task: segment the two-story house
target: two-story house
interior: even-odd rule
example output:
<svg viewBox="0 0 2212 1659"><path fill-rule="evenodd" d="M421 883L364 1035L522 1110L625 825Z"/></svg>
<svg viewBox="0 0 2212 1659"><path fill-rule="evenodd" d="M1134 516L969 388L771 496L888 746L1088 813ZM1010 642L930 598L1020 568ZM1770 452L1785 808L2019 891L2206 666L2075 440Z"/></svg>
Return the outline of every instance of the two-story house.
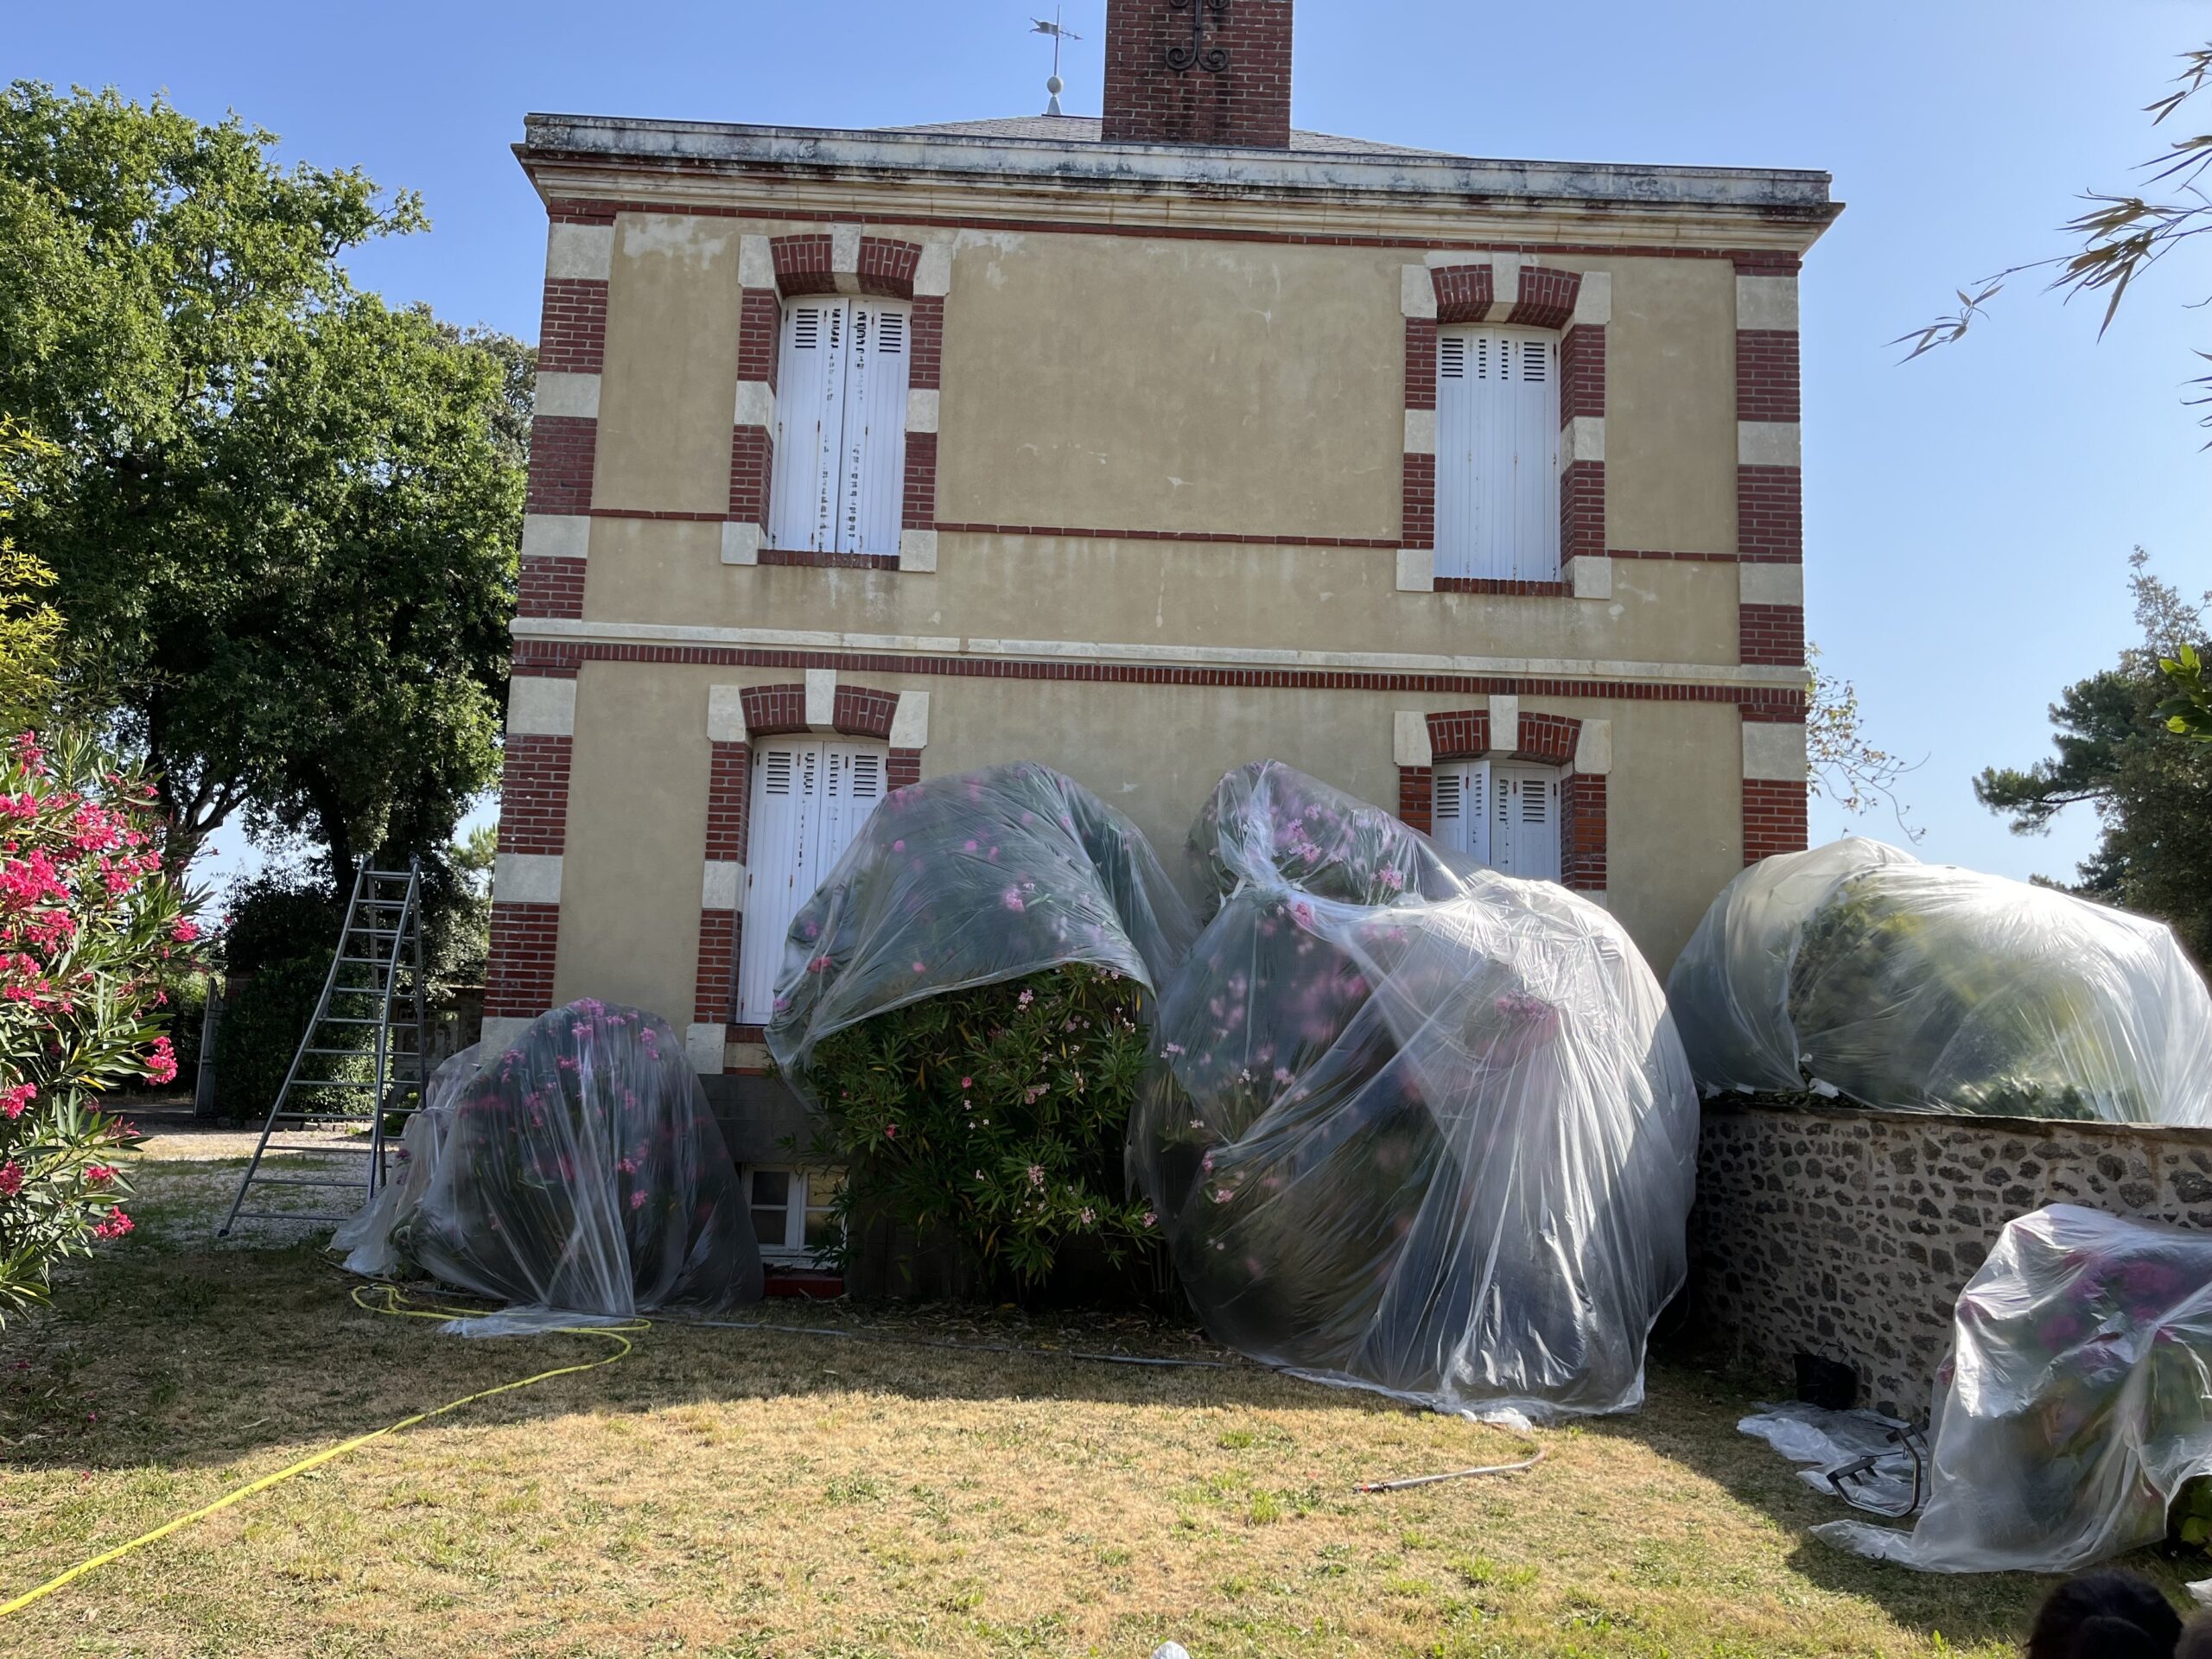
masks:
<svg viewBox="0 0 2212 1659"><path fill-rule="evenodd" d="M1109 0L1103 121L1052 117L860 130L532 115L518 153L549 214L543 332L495 887L488 1034L584 994L651 1007L683 1026L745 1157L766 1160L790 1122L759 1046L788 919L884 792L907 780L1028 757L1064 770L1132 816L1173 867L1192 815L1224 769L1274 756L1367 798L1503 869L1565 881L1611 906L1662 975L1718 887L1747 861L1803 846L1807 827L1796 283L1802 255L1839 211L1820 172L1476 160L1292 130L1290 0Z"/></svg>

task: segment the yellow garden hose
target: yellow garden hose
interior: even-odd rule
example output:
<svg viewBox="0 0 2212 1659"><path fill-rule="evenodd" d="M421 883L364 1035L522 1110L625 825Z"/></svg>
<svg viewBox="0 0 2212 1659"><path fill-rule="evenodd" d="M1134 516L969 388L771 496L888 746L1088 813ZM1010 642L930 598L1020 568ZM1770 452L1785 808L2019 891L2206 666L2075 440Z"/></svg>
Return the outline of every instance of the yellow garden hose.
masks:
<svg viewBox="0 0 2212 1659"><path fill-rule="evenodd" d="M232 1491L212 1503L80 1563L23 1594L0 1605L0 1618L34 1605L81 1576L289 1478L404 1430L481 1401L565 1376L579 1375L613 1363L634 1351L631 1337L649 1328L650 1322L641 1319L618 1325L561 1326L545 1333L607 1338L617 1344L614 1351L596 1360L551 1369L459 1398L326 1449ZM486 1310L410 1304L410 1299L395 1285L355 1287L352 1300L365 1311L401 1317L437 1320L483 1316Z"/></svg>

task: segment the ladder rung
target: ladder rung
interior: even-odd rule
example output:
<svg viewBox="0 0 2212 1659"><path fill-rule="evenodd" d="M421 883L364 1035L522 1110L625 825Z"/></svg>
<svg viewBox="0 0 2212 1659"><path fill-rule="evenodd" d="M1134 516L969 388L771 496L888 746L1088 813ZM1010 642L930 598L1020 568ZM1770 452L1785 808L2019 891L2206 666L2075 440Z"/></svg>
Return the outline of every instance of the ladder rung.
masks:
<svg viewBox="0 0 2212 1659"><path fill-rule="evenodd" d="M359 1177L347 1179L336 1179L274 1176L256 1173L255 1180L257 1186L261 1185L328 1188L353 1188L361 1186L364 1183Z"/></svg>
<svg viewBox="0 0 2212 1659"><path fill-rule="evenodd" d="M326 1224L340 1224L356 1218L352 1215L334 1215L307 1212L264 1211L240 1210L232 1219L265 1219L302 1222Z"/></svg>
<svg viewBox="0 0 2212 1659"><path fill-rule="evenodd" d="M377 1149L370 1145L350 1142L325 1146L302 1146L281 1145L272 1141L264 1147L264 1153L286 1153L302 1155L321 1156L334 1154L364 1155L372 1153ZM277 1131L277 1133L296 1133L300 1131ZM257 1180L263 1179L257 1174Z"/></svg>

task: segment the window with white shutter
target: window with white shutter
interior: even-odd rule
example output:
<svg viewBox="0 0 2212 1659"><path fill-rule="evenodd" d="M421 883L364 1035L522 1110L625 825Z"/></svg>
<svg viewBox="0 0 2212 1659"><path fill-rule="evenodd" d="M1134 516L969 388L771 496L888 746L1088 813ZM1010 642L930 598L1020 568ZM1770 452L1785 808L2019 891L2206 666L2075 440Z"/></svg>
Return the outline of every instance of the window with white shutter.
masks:
<svg viewBox="0 0 2212 1659"><path fill-rule="evenodd" d="M775 983L784 967L787 940L794 918L836 866L887 791L887 752L880 746L803 738L761 740L754 755L748 852L748 877L739 969L739 1019L743 1023L765 1024L772 1017Z"/></svg>
<svg viewBox="0 0 2212 1659"><path fill-rule="evenodd" d="M1433 785L1433 834L1441 844L1505 874L1524 878L1557 880L1560 877L1560 775L1558 767L1481 760L1436 767Z"/></svg>
<svg viewBox="0 0 2212 1659"><path fill-rule="evenodd" d="M1479 326L1440 332L1438 348L1436 574L1440 576L1530 581L1557 580L1559 570L1558 416L1558 340L1546 331Z"/></svg>
<svg viewBox="0 0 2212 1659"><path fill-rule="evenodd" d="M810 296L785 307L779 374L769 542L781 550L896 556L903 517L905 436L911 338L909 313L903 302Z"/></svg>

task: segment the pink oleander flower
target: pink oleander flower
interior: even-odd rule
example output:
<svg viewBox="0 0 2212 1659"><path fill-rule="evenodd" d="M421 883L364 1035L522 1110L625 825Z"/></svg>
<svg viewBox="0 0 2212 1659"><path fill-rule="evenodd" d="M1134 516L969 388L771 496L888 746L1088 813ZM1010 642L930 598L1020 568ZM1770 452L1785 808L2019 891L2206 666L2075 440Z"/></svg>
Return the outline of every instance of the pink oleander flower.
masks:
<svg viewBox="0 0 2212 1659"><path fill-rule="evenodd" d="M963 1077L961 1080L960 1086L963 1090L970 1089L973 1084L972 1077Z"/></svg>
<svg viewBox="0 0 2212 1659"><path fill-rule="evenodd" d="M91 1184L97 1185L108 1184L113 1180L118 1172L114 1166L95 1164L87 1166L85 1171L86 1179Z"/></svg>
<svg viewBox="0 0 2212 1659"><path fill-rule="evenodd" d="M1028 1167L1027 1174L1033 1186L1041 1188L1044 1185L1046 1179L1046 1173L1041 1166L1033 1164Z"/></svg>
<svg viewBox="0 0 2212 1659"><path fill-rule="evenodd" d="M35 1085L25 1081L0 1092L0 1114L11 1121L21 1117L32 1102L36 1099L38 1092Z"/></svg>
<svg viewBox="0 0 2212 1659"><path fill-rule="evenodd" d="M630 1194L629 1207L633 1211L642 1208L646 1200L646 1194L641 1190L635 1190Z"/></svg>
<svg viewBox="0 0 2212 1659"><path fill-rule="evenodd" d="M1083 1225L1089 1226L1095 1223L1095 1215L1092 1209L1086 1207L1080 1211L1079 1219Z"/></svg>
<svg viewBox="0 0 2212 1659"><path fill-rule="evenodd" d="M24 1173L21 1166L12 1160L3 1164L0 1164L0 1198L12 1198L21 1192L24 1179Z"/></svg>
<svg viewBox="0 0 2212 1659"><path fill-rule="evenodd" d="M110 1211L105 1219L95 1224L92 1230L95 1236L104 1239L116 1239L126 1236L134 1230L135 1224L130 1217L118 1208Z"/></svg>
<svg viewBox="0 0 2212 1659"><path fill-rule="evenodd" d="M1025 902L1018 887L1010 886L1001 894L1001 906L1011 912L1020 913L1025 910Z"/></svg>
<svg viewBox="0 0 2212 1659"><path fill-rule="evenodd" d="M1018 1006L1024 1007L1030 1006L1034 1001L1033 992L1026 988L1018 996Z"/></svg>
<svg viewBox="0 0 2212 1659"><path fill-rule="evenodd" d="M1400 890L1403 887L1404 877L1396 868L1385 868L1380 874L1378 878L1382 886L1393 892Z"/></svg>
<svg viewBox="0 0 2212 1659"><path fill-rule="evenodd" d="M1142 1224L1147 1228L1151 1228L1156 1225L1157 1222L1156 1213L1148 1210L1142 1217Z"/></svg>
<svg viewBox="0 0 2212 1659"><path fill-rule="evenodd" d="M164 1084L173 1081L178 1074L178 1065L168 1037L163 1036L155 1039L145 1063L147 1080L156 1084Z"/></svg>
<svg viewBox="0 0 2212 1659"><path fill-rule="evenodd" d="M895 1140L899 1133L898 1126L894 1124L887 1124L885 1131L887 1139Z"/></svg>

